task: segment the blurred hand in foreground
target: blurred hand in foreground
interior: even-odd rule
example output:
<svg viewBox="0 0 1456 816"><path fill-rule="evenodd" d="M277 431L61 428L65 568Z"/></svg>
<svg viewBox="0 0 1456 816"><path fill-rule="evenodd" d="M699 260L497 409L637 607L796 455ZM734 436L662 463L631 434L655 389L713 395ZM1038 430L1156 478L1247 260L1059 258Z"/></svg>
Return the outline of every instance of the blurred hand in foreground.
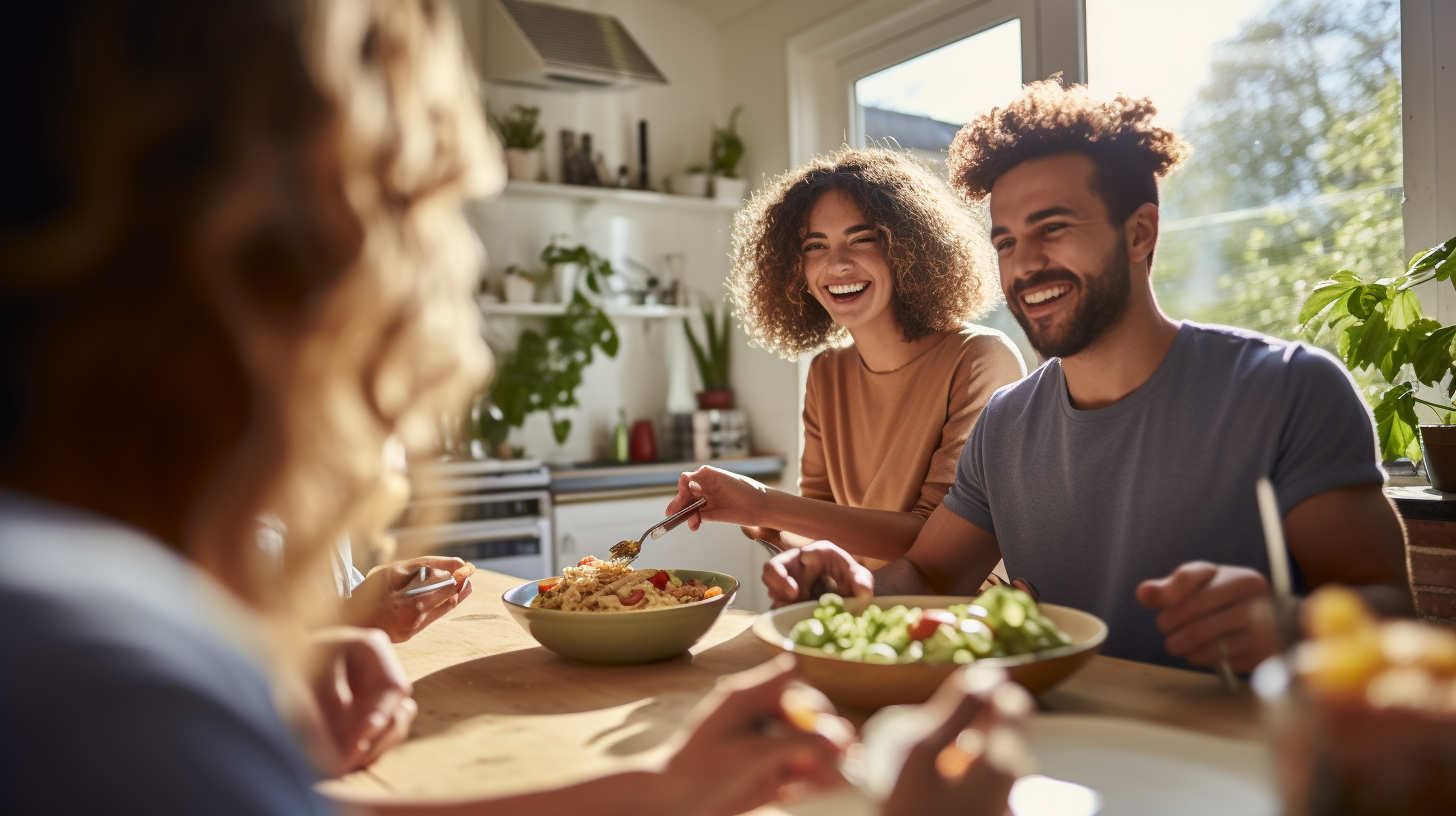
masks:
<svg viewBox="0 0 1456 816"><path fill-rule="evenodd" d="M382 629L394 643L404 642L452 609L471 594L472 588L469 578L475 567L462 559L450 557L427 556L393 563L375 569L354 589L351 597L346 600L346 620L353 625ZM404 595L408 590L441 582L453 577L455 583L430 592L414 596ZM419 578L422 566L426 570L424 579Z"/></svg>
<svg viewBox="0 0 1456 816"><path fill-rule="evenodd" d="M683 813L722 815L736 814L807 792L831 787L844 783L837 764L854 730L846 723L824 711L813 714L811 728L794 725L804 721L802 713L785 712L784 699L793 678L793 660L786 654L762 666L721 680L716 688L689 716L683 739L670 758L660 778L675 792L666 801L683 802Z"/></svg>
<svg viewBox="0 0 1456 816"><path fill-rule="evenodd" d="M315 700L340 762L339 772L344 773L368 766L386 750L405 740L418 709L412 697L412 686L399 662L387 637L381 630L339 626L316 631L312 636L315 664L312 687Z"/></svg>
<svg viewBox="0 0 1456 816"><path fill-rule="evenodd" d="M1193 561L1181 565L1165 578L1143 581L1137 588L1137 599L1147 608L1157 610L1156 625L1165 637L1165 647L1171 655L1187 658L1193 665L1216 667L1224 654L1234 671L1246 673L1277 651L1279 645L1267 581L1261 573L1248 568Z"/></svg>
<svg viewBox="0 0 1456 816"><path fill-rule="evenodd" d="M867 599L873 595L874 581L872 573L842 549L827 541L817 541L803 547L784 551L770 560L764 567L763 579L774 608L809 599L810 588L817 578L824 577L831 579L841 595Z"/></svg>
<svg viewBox="0 0 1456 816"><path fill-rule="evenodd" d="M1023 723L1035 707L1031 697L1020 685L1010 682L1002 669L971 665L952 674L926 704L925 714L938 725L910 750L893 790L883 806L883 816L913 816L956 813L965 816L1000 816L1007 811L1008 796L1016 779L1032 771L1032 760L1023 737Z"/></svg>

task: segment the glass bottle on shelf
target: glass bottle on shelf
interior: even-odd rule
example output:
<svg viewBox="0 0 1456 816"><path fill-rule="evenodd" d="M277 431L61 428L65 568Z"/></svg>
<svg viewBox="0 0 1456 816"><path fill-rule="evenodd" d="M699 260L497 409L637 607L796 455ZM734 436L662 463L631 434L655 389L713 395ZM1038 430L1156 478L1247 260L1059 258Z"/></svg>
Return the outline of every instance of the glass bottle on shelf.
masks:
<svg viewBox="0 0 1456 816"><path fill-rule="evenodd" d="M614 430L613 461L620 463L627 463L630 459L629 434L625 412L625 409L619 409L619 420Z"/></svg>

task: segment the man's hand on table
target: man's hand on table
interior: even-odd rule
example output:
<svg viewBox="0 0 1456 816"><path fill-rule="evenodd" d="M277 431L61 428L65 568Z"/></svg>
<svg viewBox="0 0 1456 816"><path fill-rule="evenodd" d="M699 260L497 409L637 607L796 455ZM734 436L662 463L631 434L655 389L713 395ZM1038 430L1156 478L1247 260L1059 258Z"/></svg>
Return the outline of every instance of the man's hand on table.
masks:
<svg viewBox="0 0 1456 816"><path fill-rule="evenodd" d="M874 580L872 573L846 552L828 541L817 541L805 546L784 551L766 563L763 572L763 581L775 608L809 599L810 589L816 579L825 577L833 580L841 595L867 598L873 596Z"/></svg>
<svg viewBox="0 0 1456 816"><path fill-rule="evenodd" d="M387 635L382 630L340 626L314 632L312 639L316 654L312 689L322 717L341 762L340 773L369 766L381 753L405 740L418 709L412 696L412 686L399 662Z"/></svg>
<svg viewBox="0 0 1456 816"><path fill-rule="evenodd" d="M1230 665L1236 672L1247 673L1279 649L1268 585L1262 573L1248 568L1194 561L1183 564L1166 577L1142 582L1137 589L1137 598L1146 608L1160 610L1155 623L1165 637L1165 646L1172 655L1184 657L1197 666L1217 666L1220 660L1220 639Z"/></svg>
<svg viewBox="0 0 1456 816"><path fill-rule="evenodd" d="M757 525L763 519L763 507L766 501L769 488L755 480L710 466L705 466L693 472L680 474L677 494L668 505L665 514L669 516L681 510L699 498L707 497L707 504L687 519L688 528L696 532L704 521L722 522L747 526Z"/></svg>
<svg viewBox="0 0 1456 816"><path fill-rule="evenodd" d="M472 586L467 574L474 568L460 558L427 556L385 565L372 571L354 590L352 596L346 602L346 618L351 624L383 630L396 643L405 641L451 610L472 593ZM441 582L453 576L456 583L434 591L414 596L405 596L405 591ZM421 567L427 569L427 577L421 582L418 577Z"/></svg>

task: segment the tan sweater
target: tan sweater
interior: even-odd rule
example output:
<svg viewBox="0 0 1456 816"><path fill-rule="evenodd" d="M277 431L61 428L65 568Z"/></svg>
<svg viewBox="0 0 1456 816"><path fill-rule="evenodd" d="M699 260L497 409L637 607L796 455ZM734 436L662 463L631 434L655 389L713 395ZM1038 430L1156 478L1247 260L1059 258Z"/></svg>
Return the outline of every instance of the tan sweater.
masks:
<svg viewBox="0 0 1456 816"><path fill-rule="evenodd" d="M925 518L940 505L954 479L959 455L980 413L995 389L1023 378L1025 370L1020 353L1002 332L971 325L960 332L948 332L915 359L894 371L879 373L868 370L854 345L820 352L810 363L803 416L804 441L799 488L803 496L855 507L915 513Z"/></svg>

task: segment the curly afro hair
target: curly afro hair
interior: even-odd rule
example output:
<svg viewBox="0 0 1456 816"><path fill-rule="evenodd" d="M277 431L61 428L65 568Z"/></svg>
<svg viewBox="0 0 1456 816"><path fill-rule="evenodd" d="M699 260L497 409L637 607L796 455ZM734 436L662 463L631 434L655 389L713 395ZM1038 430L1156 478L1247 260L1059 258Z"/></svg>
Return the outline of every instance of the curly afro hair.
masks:
<svg viewBox="0 0 1456 816"><path fill-rule="evenodd" d="M1063 86L1060 74L1047 80L1027 84L1018 98L971 121L958 132L949 149L948 167L952 186L970 201L984 200L1000 175L1029 160L1060 153L1079 152L1091 157L1098 169L1094 184L1114 223L1121 224L1143 203L1158 203L1157 181L1177 168L1188 156L1192 148L1173 132L1152 125L1156 109L1148 98L1134 100L1121 93L1111 100L1096 99L1083 85Z"/></svg>
<svg viewBox="0 0 1456 816"><path fill-rule="evenodd" d="M883 237L886 261L894 280L892 304L894 315L907 343L940 331L956 330L990 310L999 294L995 267L988 254L983 222L913 156L884 148L843 148L833 154L817 157L767 183L735 217L729 289L739 318L752 342L789 359L830 346L845 345L849 335L810 293L804 274L801 247L811 209L822 193L835 189L850 197Z"/></svg>

